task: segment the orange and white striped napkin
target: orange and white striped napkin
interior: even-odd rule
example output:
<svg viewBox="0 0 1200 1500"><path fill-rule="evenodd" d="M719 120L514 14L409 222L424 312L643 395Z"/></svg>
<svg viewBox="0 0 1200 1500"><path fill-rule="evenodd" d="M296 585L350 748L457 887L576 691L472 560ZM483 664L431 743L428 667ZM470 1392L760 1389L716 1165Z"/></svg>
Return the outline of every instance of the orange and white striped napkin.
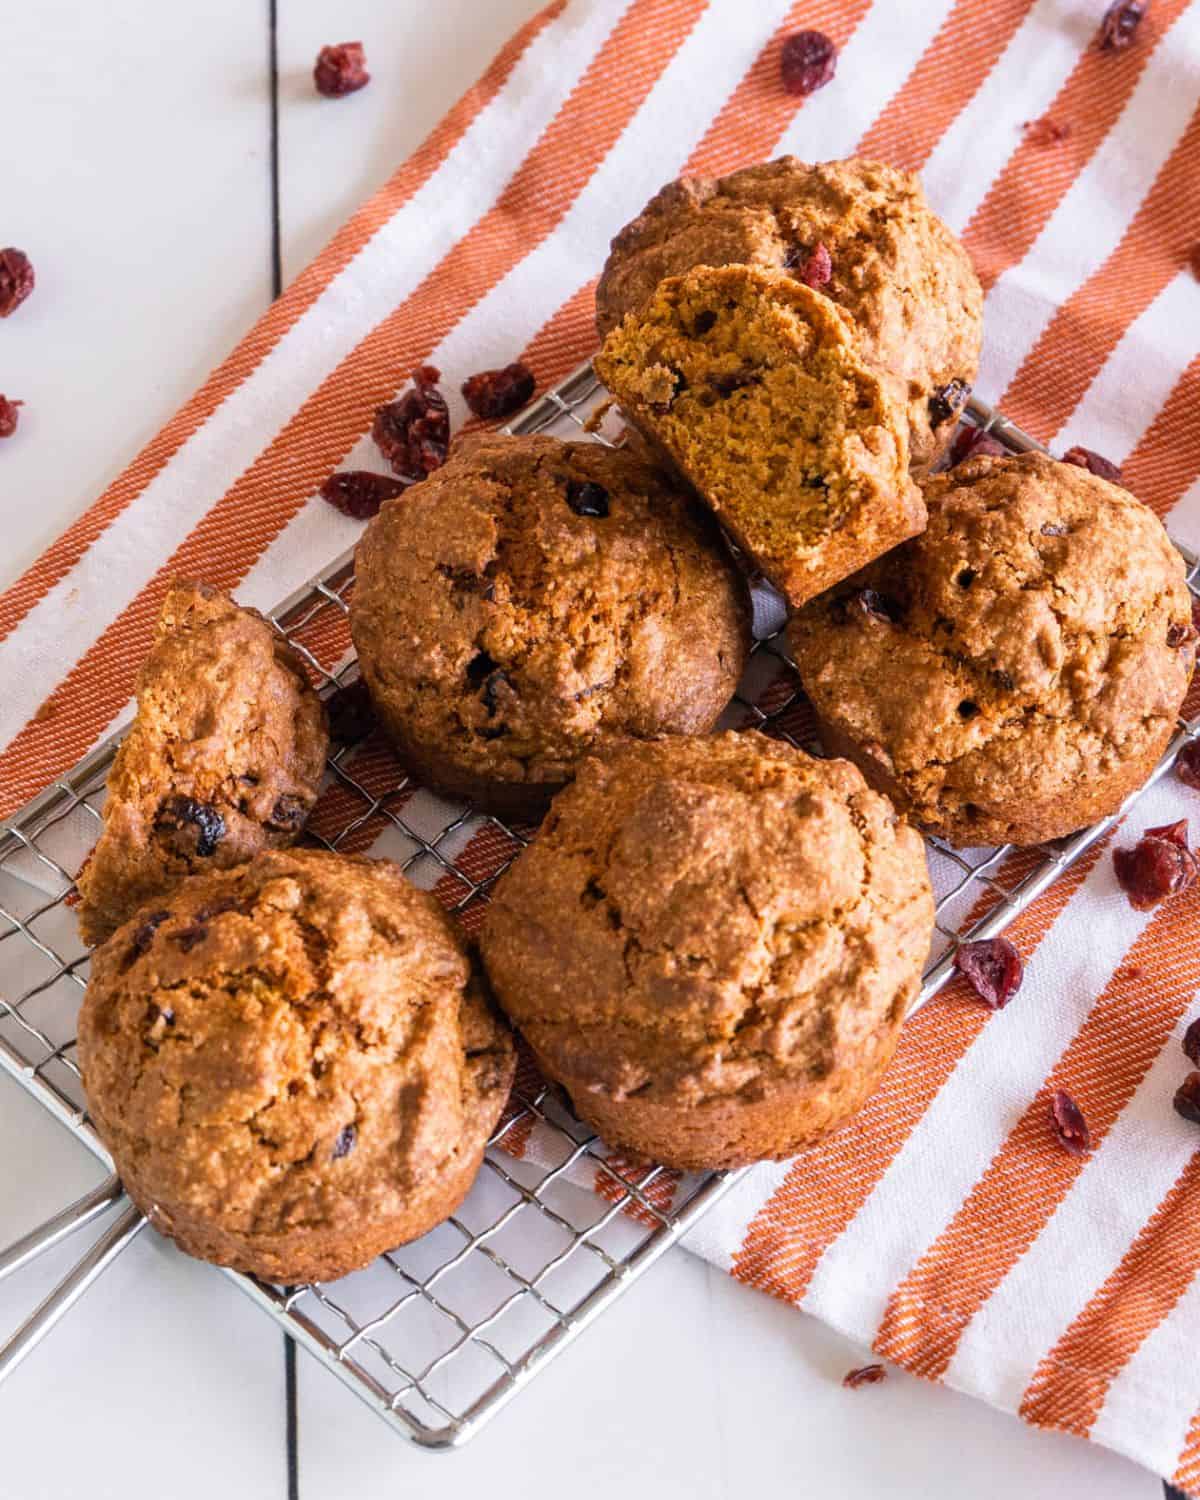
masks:
<svg viewBox="0 0 1200 1500"><path fill-rule="evenodd" d="M516 36L418 152L348 224L144 452L0 602L0 812L10 812L92 745L122 715L168 579L197 573L263 608L283 597L359 531L314 496L334 467L376 466L367 434L372 414L422 361L441 366L450 392L466 374L523 357L546 386L592 351L591 292L610 236L670 176L719 171L789 150L810 160L863 153L922 170L932 202L970 247L987 291L987 340L979 392L1056 450L1080 442L1123 464L1126 483L1191 545L1200 543L1200 284L1187 263L1200 234L1200 0L1153 0L1132 46L1105 53L1091 45L1107 0L557 0ZM952 988L911 1022L886 1084L852 1125L791 1163L756 1169L701 1227L692 1246L742 1279L822 1316L894 1360L1047 1425L1091 1436L1200 1491L1200 1134L1170 1109L1185 1063L1179 1043L1200 989L1199 890L1140 914L1116 892L1107 851L1094 853L1017 925L1029 972L1018 1000L995 1016ZM835 81L804 100L779 86L780 42L798 27L825 30L841 48ZM1044 1123L1050 1090L1062 1086L1084 1107L1097 1148L1082 1160L1057 1149ZM1157 786L1136 809L1138 826L1200 815L1196 794L1173 783ZM481 833L463 855L482 873L498 853Z"/></svg>

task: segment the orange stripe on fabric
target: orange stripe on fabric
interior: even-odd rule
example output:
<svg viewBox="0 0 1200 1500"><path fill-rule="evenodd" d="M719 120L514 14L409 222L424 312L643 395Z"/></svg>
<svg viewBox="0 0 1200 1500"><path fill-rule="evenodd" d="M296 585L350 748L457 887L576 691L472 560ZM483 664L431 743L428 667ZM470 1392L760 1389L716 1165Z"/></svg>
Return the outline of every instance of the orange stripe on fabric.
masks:
<svg viewBox="0 0 1200 1500"><path fill-rule="evenodd" d="M1179 1465L1172 1477L1171 1483L1190 1494L1200 1492L1200 1410L1192 1420L1180 1459Z"/></svg>
<svg viewBox="0 0 1200 1500"><path fill-rule="evenodd" d="M983 6L976 0L957 0L903 86L860 141L856 153L910 169L921 167L947 127L977 91L996 64L997 59L1033 5L1035 0L994 0Z"/></svg>
<svg viewBox="0 0 1200 1500"><path fill-rule="evenodd" d="M20 803L57 770L73 763L127 699L138 660L146 649L162 595L174 575L196 575L230 589L360 436L366 411L390 397L403 374L426 359L430 351L482 296L552 230L629 121L704 8L703 0L637 0L613 30L560 111L486 216L452 249L416 292L372 331L315 392L242 477L206 515L157 574L50 695L48 718L26 725L0 757L0 781L6 810Z"/></svg>
<svg viewBox="0 0 1200 1500"><path fill-rule="evenodd" d="M1030 1423L1086 1436L1101 1410L1111 1384L1150 1333L1168 1315L1200 1269L1200 1238L1195 1231L1200 1215L1200 1151L1190 1161L1108 1279L1043 1360L1024 1395L1018 1412Z"/></svg>
<svg viewBox="0 0 1200 1500"><path fill-rule="evenodd" d="M1191 0L1161 0L1147 12L1138 33L1138 45L1109 53L1089 45L1045 113L1048 118L1070 129L1067 138L1048 147L1023 138L990 188L962 234L986 293L1004 270L1024 257L1073 183L1117 121L1163 34Z"/></svg>
<svg viewBox="0 0 1200 1500"><path fill-rule="evenodd" d="M1070 416L1128 328L1173 277L1186 267L1188 254L1196 238L1195 184L1200 173L1200 113L1197 109L1109 259L1060 306L998 402L1006 416L1046 443Z"/></svg>
<svg viewBox="0 0 1200 1500"><path fill-rule="evenodd" d="M1200 912L1200 891L1179 896L1155 916L1128 953L1037 1094L954 1217L891 1296L875 1345L879 1353L930 1379L944 1375L967 1325L1034 1241L1079 1174L1085 1162L1059 1147L1049 1122L1049 1102L1054 1089L1064 1088L1082 1108L1097 1149L1153 1063L1200 982L1200 954L1190 930Z"/></svg>
<svg viewBox="0 0 1200 1500"><path fill-rule="evenodd" d="M797 1156L784 1181L753 1219L731 1267L735 1277L790 1302L801 1302L824 1251L843 1233L869 1197L967 1050L993 1017L959 979L905 1024L897 1053L881 1085L858 1114L832 1136ZM1095 848L1012 925L1009 935L1029 960L1100 854ZM1038 851L1020 851L1004 873L1014 879L1027 872L1039 857Z"/></svg>
<svg viewBox="0 0 1200 1500"><path fill-rule="evenodd" d="M248 335L86 512L0 597L0 640L7 636L46 592L58 582L189 438L257 366L361 248L436 171L479 114L504 85L523 52L542 29L562 11L567 0L555 0L516 33L482 75L378 193L365 204L260 319Z"/></svg>
<svg viewBox="0 0 1200 1500"><path fill-rule="evenodd" d="M1122 482L1161 517L1165 518L1192 485L1200 471L1200 357L1197 355L1182 374L1154 421L1122 464Z"/></svg>

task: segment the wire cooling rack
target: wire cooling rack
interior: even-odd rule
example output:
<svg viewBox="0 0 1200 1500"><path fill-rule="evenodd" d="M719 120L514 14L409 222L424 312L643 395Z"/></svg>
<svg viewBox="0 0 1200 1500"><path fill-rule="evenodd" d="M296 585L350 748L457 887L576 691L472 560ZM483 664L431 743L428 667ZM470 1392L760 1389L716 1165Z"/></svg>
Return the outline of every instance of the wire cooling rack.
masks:
<svg viewBox="0 0 1200 1500"><path fill-rule="evenodd" d="M459 1211L432 1233L336 1283L283 1288L227 1271L237 1285L401 1434L431 1449L462 1444L635 1280L733 1185L740 1173L681 1174L615 1157L574 1117L559 1093L522 1067L512 1100L488 1149L478 1181ZM89 967L74 915L75 876L100 827L104 782L118 740L103 745L0 828L0 1065L105 1162L109 1161L86 1116L75 1054L75 1019ZM335 752L308 836L332 849L389 855L419 884L434 890L472 932L492 886L533 833L446 802L417 786L377 738ZM931 998L949 978L957 942L998 933L1111 828L1119 815L1044 849L958 851L927 841L937 900L936 940L916 1006ZM0 1278L109 1210L122 1210L72 1271L0 1350L2 1380L144 1225L113 1177L0 1254ZM812 750L812 720L781 636L781 602L762 589L756 592L754 651L724 726L761 729ZM332 693L357 675L345 622L353 579L352 553L339 557L276 610L271 619L305 659L323 693ZM614 441L610 422L589 422L605 394L588 365L537 401L509 429ZM1039 445L980 403L968 415L1016 452ZM1200 734L1200 720L1181 727L1153 778L1163 774L1184 742ZM1198 592L1198 560L1188 556L1189 585Z"/></svg>

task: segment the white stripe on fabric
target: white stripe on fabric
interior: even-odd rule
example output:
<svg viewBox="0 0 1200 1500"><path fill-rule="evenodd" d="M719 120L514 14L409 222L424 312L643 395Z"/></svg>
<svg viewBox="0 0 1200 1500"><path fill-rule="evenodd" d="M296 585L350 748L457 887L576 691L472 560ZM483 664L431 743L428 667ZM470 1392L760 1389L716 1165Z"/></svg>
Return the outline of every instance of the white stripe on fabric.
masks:
<svg viewBox="0 0 1200 1500"><path fill-rule="evenodd" d="M984 1028L924 1114L853 1221L826 1252L816 1270L803 1306L843 1328L873 1334L883 1317L889 1296L953 1219L1087 1015L1111 975L1151 917L1134 910L1116 888L1110 859L1102 856L1040 944L1019 996ZM1138 824L1164 822L1178 804L1161 786L1148 791L1138 809ZM1087 945L1079 943L1076 915L1085 899L1094 912Z"/></svg>
<svg viewBox="0 0 1200 1500"><path fill-rule="evenodd" d="M425 185L386 223L317 298L249 376L193 435L76 563L29 612L19 628L0 645L0 672L7 689L0 704L0 744L10 741L52 689L148 583L180 543L265 448L328 374L350 355L362 338L400 303L494 203L532 144L557 113L631 0L574 0L534 39L495 98L488 103Z"/></svg>

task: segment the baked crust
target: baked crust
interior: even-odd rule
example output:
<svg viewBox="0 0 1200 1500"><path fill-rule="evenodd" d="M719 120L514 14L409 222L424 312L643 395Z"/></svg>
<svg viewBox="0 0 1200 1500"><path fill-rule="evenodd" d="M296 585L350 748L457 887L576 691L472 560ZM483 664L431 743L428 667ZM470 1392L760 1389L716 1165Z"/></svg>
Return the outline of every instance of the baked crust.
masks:
<svg viewBox="0 0 1200 1500"><path fill-rule="evenodd" d="M545 1074L565 1086L579 1114L612 1145L678 1168L719 1168L785 1156L842 1121L872 1091L893 1051L905 1012L917 992L932 929L933 905L921 840L846 762L822 762L754 732L630 744L585 762L573 784L558 796L538 836L502 877L484 919L480 950L498 999L529 1041Z"/></svg>
<svg viewBox="0 0 1200 1500"><path fill-rule="evenodd" d="M597 322L602 339L630 312L643 308L662 279L700 265L747 264L769 270L798 269L818 243L830 252L832 276L820 290L852 316L867 362L889 383L908 414L910 459L915 474L925 473L951 441L962 399L945 403L936 395L956 381L969 388L976 376L982 339L982 291L964 247L929 208L918 176L881 163L855 159L811 164L786 156L717 178L683 178L666 185L615 238L596 292Z"/></svg>
<svg viewBox="0 0 1200 1500"><path fill-rule="evenodd" d="M1076 466L1031 454L970 460L924 485L931 518L926 532L799 613L789 630L796 663L820 719L827 749L853 756L870 780L921 826L959 846L1039 843L1068 834L1114 811L1147 777L1166 748L1193 671L1195 644L1183 565L1156 516L1127 492Z"/></svg>
<svg viewBox="0 0 1200 1500"><path fill-rule="evenodd" d="M747 588L708 517L644 459L597 444L492 435L458 442L444 467L381 509L359 544L350 629L378 714L405 760L427 783L509 817L538 817L583 755L615 736L705 732L716 722L737 685L749 646Z"/></svg>
<svg viewBox="0 0 1200 1500"><path fill-rule="evenodd" d="M470 1187L511 1084L515 1055L509 1031L491 1009L460 941L433 896L415 889L389 863L307 850L268 852L235 870L190 878L155 907L143 908L96 952L79 1023L79 1055L89 1111L129 1194L156 1227L192 1255L284 1283L334 1278L369 1263L378 1253L422 1235L452 1212Z"/></svg>
<svg viewBox="0 0 1200 1500"><path fill-rule="evenodd" d="M158 620L154 642L137 678L137 715L109 771L102 833L79 879L81 932L87 944L99 943L144 902L167 891L192 872L236 866L263 849L287 846L299 835L318 794L328 743L324 710L297 655L258 612L238 606L227 594L200 582L179 579L168 591Z"/></svg>

